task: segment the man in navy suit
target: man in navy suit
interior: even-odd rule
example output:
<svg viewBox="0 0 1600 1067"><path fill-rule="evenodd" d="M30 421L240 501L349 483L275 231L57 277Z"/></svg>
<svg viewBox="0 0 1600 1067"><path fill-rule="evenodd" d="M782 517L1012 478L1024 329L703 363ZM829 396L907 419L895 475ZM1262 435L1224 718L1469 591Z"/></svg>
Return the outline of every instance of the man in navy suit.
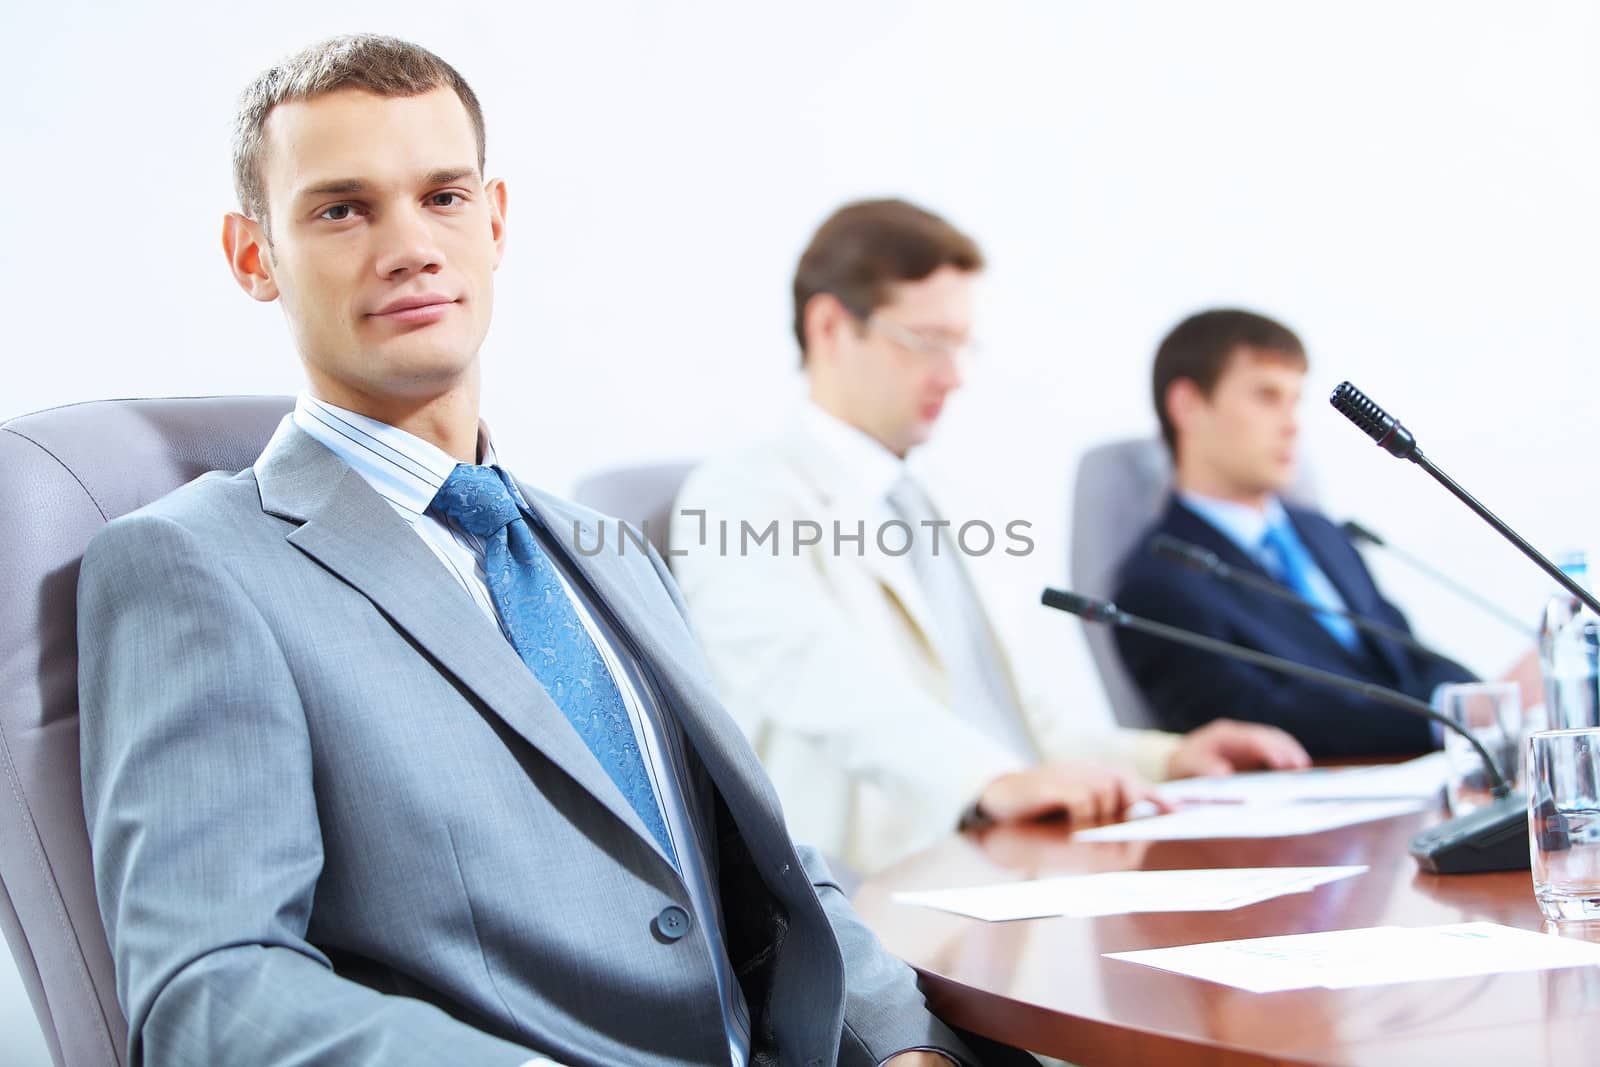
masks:
<svg viewBox="0 0 1600 1067"><path fill-rule="evenodd" d="M1303 345L1290 328L1243 310L1211 310L1186 318L1162 342L1154 363L1153 398L1165 441L1173 456L1176 487L1165 511L1122 566L1114 600L1124 610L1359 680L1394 688L1426 701L1439 683L1471 680L1460 667L1358 631L1340 616L1308 613L1261 593L1217 580L1150 553L1149 540L1162 533L1209 550L1237 569L1270 576L1309 601L1351 611L1396 629L1409 629L1403 614L1382 595L1352 544L1337 526L1318 513L1286 505L1280 497L1293 475L1297 429L1296 411L1308 363ZM1220 716L1273 724L1290 731L1313 756L1413 753L1435 747L1430 723L1355 695L1120 629L1116 636L1121 657L1164 729L1186 731Z"/></svg>

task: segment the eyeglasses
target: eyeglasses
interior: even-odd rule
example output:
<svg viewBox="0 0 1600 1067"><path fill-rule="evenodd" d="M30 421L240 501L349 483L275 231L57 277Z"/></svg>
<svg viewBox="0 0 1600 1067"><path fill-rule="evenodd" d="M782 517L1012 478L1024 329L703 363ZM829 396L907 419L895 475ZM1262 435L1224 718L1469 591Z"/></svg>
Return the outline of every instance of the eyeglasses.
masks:
<svg viewBox="0 0 1600 1067"><path fill-rule="evenodd" d="M982 351L979 345L974 339L960 339L944 336L930 336L884 318L874 313L862 320L869 329L874 329L893 342L930 360L944 360L957 361L973 357Z"/></svg>

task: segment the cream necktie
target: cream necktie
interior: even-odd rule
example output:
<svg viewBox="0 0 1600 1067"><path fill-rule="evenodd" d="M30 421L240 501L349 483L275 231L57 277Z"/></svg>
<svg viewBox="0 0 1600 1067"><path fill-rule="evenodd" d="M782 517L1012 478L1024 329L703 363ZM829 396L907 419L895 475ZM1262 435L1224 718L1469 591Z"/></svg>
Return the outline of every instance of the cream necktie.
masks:
<svg viewBox="0 0 1600 1067"><path fill-rule="evenodd" d="M919 585L931 609L937 633L930 634L950 673L956 712L1032 764L1039 759L1038 749L1025 728L1012 681L1001 657L988 619L960 556L959 541L949 525L934 525L940 518L920 488L909 476L903 476L889 491L887 500L894 513L911 527L912 535L908 556Z"/></svg>

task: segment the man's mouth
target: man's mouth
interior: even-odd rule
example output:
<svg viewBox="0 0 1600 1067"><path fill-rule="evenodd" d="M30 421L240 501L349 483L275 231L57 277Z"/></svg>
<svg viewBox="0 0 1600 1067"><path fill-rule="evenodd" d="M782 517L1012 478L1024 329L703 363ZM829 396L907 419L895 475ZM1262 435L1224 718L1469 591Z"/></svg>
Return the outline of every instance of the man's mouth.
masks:
<svg viewBox="0 0 1600 1067"><path fill-rule="evenodd" d="M457 301L439 294L414 294L392 300L370 314L370 317L381 318L391 322L411 324L435 321L446 313Z"/></svg>

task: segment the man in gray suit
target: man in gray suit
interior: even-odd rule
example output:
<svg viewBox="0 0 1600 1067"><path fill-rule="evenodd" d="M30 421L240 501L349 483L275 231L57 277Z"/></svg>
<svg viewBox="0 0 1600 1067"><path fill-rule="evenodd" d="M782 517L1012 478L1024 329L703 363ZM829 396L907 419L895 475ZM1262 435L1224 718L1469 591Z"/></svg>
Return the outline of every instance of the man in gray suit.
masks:
<svg viewBox="0 0 1600 1067"><path fill-rule="evenodd" d="M770 783L715 696L674 587L655 555L581 556L567 537L593 544L598 516L534 490L505 473L479 420L479 357L505 234L506 186L484 181L482 112L460 75L429 52L386 37L325 41L262 75L244 95L234 153L242 212L227 216L223 242L235 280L255 299L282 303L310 385L252 469L208 476L107 527L86 553L79 583L83 784L99 895L136 1065L359 1064L977 1064L973 1050L927 1011L909 968L883 952L812 853L791 844Z"/></svg>

